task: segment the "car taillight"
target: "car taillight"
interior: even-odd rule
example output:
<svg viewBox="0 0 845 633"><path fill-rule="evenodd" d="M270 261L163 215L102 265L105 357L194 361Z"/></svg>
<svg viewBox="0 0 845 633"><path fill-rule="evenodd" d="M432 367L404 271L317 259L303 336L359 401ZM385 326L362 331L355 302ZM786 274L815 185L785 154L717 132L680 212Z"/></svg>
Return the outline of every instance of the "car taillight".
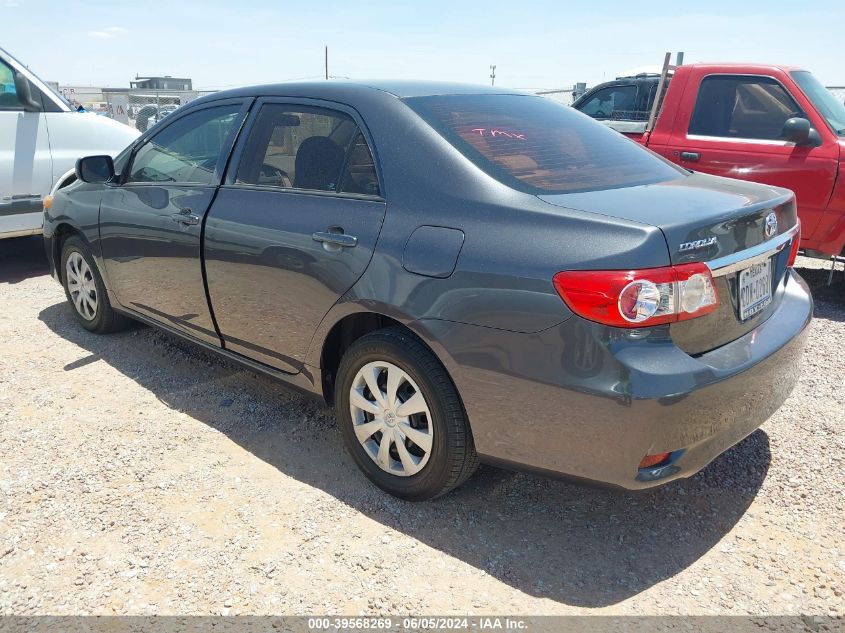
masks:
<svg viewBox="0 0 845 633"><path fill-rule="evenodd" d="M800 221L797 225L797 231L793 239L791 244L789 257L787 265L789 267L793 267L795 263L797 256L800 244Z"/></svg>
<svg viewBox="0 0 845 633"><path fill-rule="evenodd" d="M608 325L629 328L644 327L699 317L715 310L720 302L709 268L702 262L681 265L639 270L617 271L566 271L557 273L553 279L555 288L568 307L579 316Z"/></svg>

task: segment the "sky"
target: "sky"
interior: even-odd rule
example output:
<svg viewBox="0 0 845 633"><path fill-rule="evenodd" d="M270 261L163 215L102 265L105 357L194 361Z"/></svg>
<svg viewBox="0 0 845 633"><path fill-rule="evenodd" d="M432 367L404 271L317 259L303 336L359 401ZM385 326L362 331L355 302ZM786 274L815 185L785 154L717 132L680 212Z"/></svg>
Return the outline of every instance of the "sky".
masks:
<svg viewBox="0 0 845 633"><path fill-rule="evenodd" d="M172 0L168 2L43 0L0 0L0 44L43 79L69 85L127 87L136 74L191 77L195 88L216 89L289 80L323 78L325 45L329 48L329 75L354 79L377 78L428 79L489 84L490 64L496 64L496 84L513 88L562 88L581 80L591 86L630 68L661 64L665 51L685 51L685 61L737 61L791 64L813 71L825 85L845 86L845 1L711 0L706 2L612 1L571 3L545 0L497 1L428 0L413 2L378 0L299 2L267 1Z"/></svg>

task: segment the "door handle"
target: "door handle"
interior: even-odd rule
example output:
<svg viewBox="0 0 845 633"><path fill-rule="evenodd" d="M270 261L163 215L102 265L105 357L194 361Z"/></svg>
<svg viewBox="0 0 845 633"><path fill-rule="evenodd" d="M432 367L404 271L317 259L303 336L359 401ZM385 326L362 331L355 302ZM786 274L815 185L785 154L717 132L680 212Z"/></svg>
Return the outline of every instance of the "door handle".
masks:
<svg viewBox="0 0 845 633"><path fill-rule="evenodd" d="M175 222L185 225L197 225L200 221L200 217L194 214L191 208L182 208L179 212L171 215L171 219Z"/></svg>
<svg viewBox="0 0 845 633"><path fill-rule="evenodd" d="M341 247L351 248L356 246L358 241L357 237L340 232L338 233L327 231L325 232L316 232L312 234L312 240L323 243L324 248Z"/></svg>
<svg viewBox="0 0 845 633"><path fill-rule="evenodd" d="M696 152L691 152L685 151L680 153L681 160L693 162L698 162L700 158L700 153Z"/></svg>

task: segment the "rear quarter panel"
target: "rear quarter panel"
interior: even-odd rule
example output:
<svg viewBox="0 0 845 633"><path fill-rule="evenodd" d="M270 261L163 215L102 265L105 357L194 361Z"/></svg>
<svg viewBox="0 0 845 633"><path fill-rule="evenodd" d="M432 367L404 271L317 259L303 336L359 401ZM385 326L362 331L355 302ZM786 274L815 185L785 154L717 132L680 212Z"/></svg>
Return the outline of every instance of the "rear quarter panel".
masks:
<svg viewBox="0 0 845 633"><path fill-rule="evenodd" d="M313 340L307 363L318 365L323 338L335 323L347 313L368 306L404 322L436 319L517 332L537 332L557 325L572 315L555 291L551 280L556 272L569 268L615 268L664 266L670 262L664 235L655 227L558 207L500 184L469 161L398 100L368 111L366 104L358 104L373 136L382 172L387 207L385 220L374 256L366 272L325 318ZM465 238L453 273L447 277L431 277L407 271L401 266L405 247L414 230L423 225L460 230Z"/></svg>

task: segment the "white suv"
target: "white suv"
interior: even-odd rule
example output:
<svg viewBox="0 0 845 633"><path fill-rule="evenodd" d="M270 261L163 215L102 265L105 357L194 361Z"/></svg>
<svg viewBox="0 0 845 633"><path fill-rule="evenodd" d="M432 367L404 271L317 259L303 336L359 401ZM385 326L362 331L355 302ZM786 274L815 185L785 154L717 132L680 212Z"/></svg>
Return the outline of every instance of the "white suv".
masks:
<svg viewBox="0 0 845 633"><path fill-rule="evenodd" d="M0 238L37 234L41 232L44 197L75 180L74 170L76 159L87 155L104 154L115 156L138 136L138 130L103 116L74 110L69 104L15 58L0 47Z"/></svg>

